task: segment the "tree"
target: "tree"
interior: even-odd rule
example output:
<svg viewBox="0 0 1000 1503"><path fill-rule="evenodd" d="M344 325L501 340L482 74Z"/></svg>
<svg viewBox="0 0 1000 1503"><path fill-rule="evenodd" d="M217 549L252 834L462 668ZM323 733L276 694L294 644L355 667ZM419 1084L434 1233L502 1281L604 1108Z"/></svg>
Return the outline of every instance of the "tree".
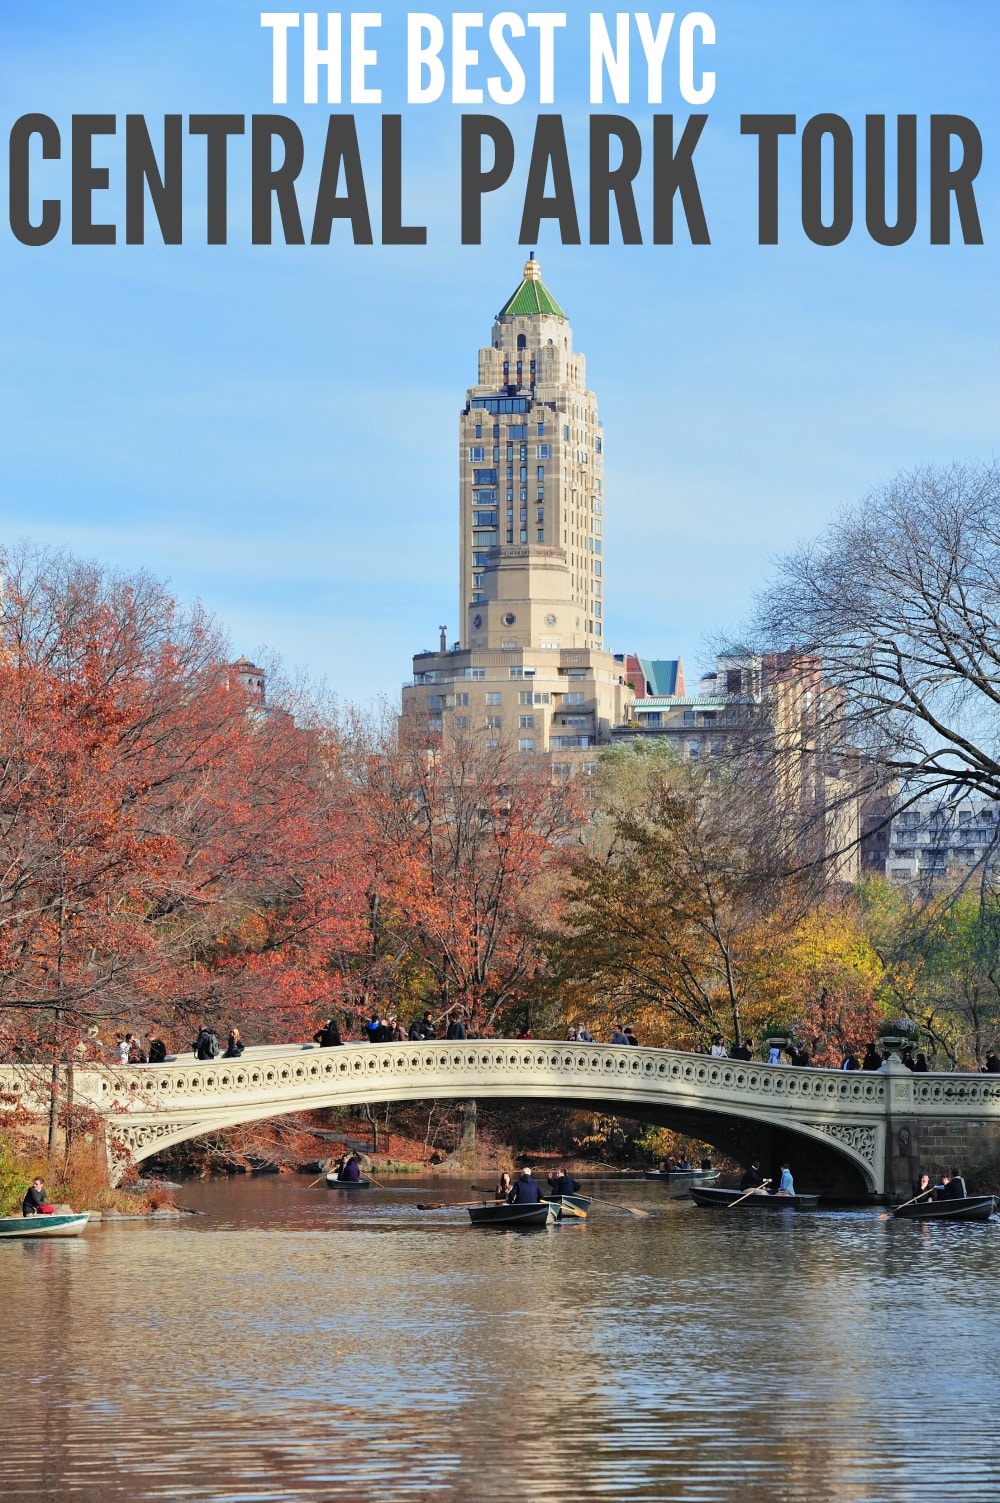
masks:
<svg viewBox="0 0 1000 1503"><path fill-rule="evenodd" d="M782 836L771 807L734 767L678 762L669 750L641 743L606 755L601 764L601 808L596 835L575 865L565 930L551 938L551 955L558 982L566 988L570 1013L600 1016L605 1024L627 1013L648 1042L692 1045L719 1031L738 1041L759 1019L763 977L770 972L777 940L798 915L802 894L785 869Z"/></svg>
<svg viewBox="0 0 1000 1503"><path fill-rule="evenodd" d="M316 725L253 699L229 668L227 645L204 611L181 612L159 584L145 576L120 578L66 557L29 550L3 557L4 592L0 640L0 1022L8 1036L61 1051L64 1023L76 1031L94 1020L134 1022L136 1013L186 1027L195 1013L210 1004L277 1031L311 1014L330 981L317 957L351 930L356 912L349 835L338 807L328 745Z"/></svg>
<svg viewBox="0 0 1000 1503"><path fill-rule="evenodd" d="M560 875L567 863L567 840L580 814L572 787L553 782L547 766L522 756L504 741L492 746L480 737L462 737L429 747L420 727L404 719L398 726L354 737L351 743L356 826L360 830L368 879L368 976L382 960L381 986L399 974L402 953L419 966L443 1016L460 1011L475 1030L490 1031L501 1012L523 999L533 982L540 963L535 927L551 915L561 892Z"/></svg>
<svg viewBox="0 0 1000 1503"><path fill-rule="evenodd" d="M795 647L820 657L825 675L842 693L843 738L864 752L870 768L903 784L905 793L969 790L1000 798L1000 467L996 463L923 469L900 475L834 521L819 540L792 553L780 563L777 579L761 599L756 628L769 645Z"/></svg>

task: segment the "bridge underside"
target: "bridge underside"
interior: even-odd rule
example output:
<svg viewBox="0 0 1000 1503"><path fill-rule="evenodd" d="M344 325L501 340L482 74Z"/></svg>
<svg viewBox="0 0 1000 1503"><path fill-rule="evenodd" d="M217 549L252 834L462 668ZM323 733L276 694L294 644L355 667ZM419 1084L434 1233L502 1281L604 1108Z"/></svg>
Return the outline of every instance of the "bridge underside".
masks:
<svg viewBox="0 0 1000 1503"><path fill-rule="evenodd" d="M513 1103L546 1102L593 1114L617 1116L674 1130L703 1142L744 1166L759 1161L765 1175L777 1174L782 1161L791 1163L797 1188L836 1199L865 1201L882 1190L875 1172L855 1154L837 1147L820 1129L804 1125L793 1127L765 1116L665 1100L645 1101L613 1095L505 1083L491 1086L479 1080L474 1099ZM342 1091L323 1099L311 1095L308 1100L266 1104L204 1102L206 1110L183 1123L158 1120L132 1126L118 1119L111 1128L135 1163L199 1135L297 1112L346 1105ZM466 1100L473 1095L468 1089L451 1092L391 1089L387 1083L372 1082L369 1090L352 1095L351 1104L383 1104L421 1100Z"/></svg>

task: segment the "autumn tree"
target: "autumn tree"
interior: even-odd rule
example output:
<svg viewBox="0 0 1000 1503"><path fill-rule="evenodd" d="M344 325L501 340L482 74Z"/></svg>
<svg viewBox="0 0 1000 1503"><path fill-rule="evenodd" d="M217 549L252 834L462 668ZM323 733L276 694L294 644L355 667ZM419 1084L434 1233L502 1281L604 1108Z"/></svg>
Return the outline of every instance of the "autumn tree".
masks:
<svg viewBox="0 0 1000 1503"><path fill-rule="evenodd" d="M327 749L317 727L277 707L265 710L230 671L228 646L204 611L181 612L159 584L145 576L122 578L60 555L26 551L5 556L0 662L0 1018L8 1037L60 1046L64 1024L75 1030L92 1021L135 1021L137 1014L187 1026L199 1009L223 1007L277 1029L312 1013L327 982L316 955L354 923L347 835L339 815Z"/></svg>
<svg viewBox="0 0 1000 1503"><path fill-rule="evenodd" d="M574 868L566 928L552 939L552 963L577 1013L599 1015L605 1024L627 1012L649 1042L691 1046L718 1031L737 1041L760 1014L757 1000L778 936L802 910L803 897L788 874L780 847L783 836L771 806L730 766L679 762L667 748L640 742L602 758L596 833Z"/></svg>
<svg viewBox="0 0 1000 1503"><path fill-rule="evenodd" d="M546 764L521 755L507 743L469 736L430 746L421 727L405 720L352 741L357 815L368 857L370 954L387 960L390 978L398 973L403 953L421 968L442 1018L460 1011L476 1031L489 1032L502 1012L526 996L540 963L535 927L552 913L560 894L568 838L580 816L574 789L554 781Z"/></svg>

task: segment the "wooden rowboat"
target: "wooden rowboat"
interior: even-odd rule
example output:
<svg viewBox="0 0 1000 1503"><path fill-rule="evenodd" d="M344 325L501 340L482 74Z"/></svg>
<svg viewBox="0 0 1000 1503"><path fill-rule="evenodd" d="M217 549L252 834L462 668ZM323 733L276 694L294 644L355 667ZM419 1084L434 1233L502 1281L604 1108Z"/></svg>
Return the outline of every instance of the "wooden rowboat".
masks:
<svg viewBox="0 0 1000 1503"><path fill-rule="evenodd" d="M652 1180L694 1182L708 1184L715 1182L720 1178L721 1171L717 1169L711 1170L672 1170L668 1171L652 1170L645 1171L644 1178Z"/></svg>
<svg viewBox="0 0 1000 1503"><path fill-rule="evenodd" d="M986 1195L948 1199L921 1201L911 1205L903 1205L892 1210L893 1218L904 1219L937 1220L987 1221L996 1209L996 1196Z"/></svg>
<svg viewBox="0 0 1000 1503"><path fill-rule="evenodd" d="M326 1175L326 1183L329 1188L339 1190L353 1190L371 1187L372 1181L364 1176L357 1180L339 1179L336 1173L331 1172Z"/></svg>
<svg viewBox="0 0 1000 1503"><path fill-rule="evenodd" d="M509 1204L504 1202L467 1207L472 1225L498 1227L540 1227L557 1220L557 1208L545 1200L539 1204L519 1203Z"/></svg>
<svg viewBox="0 0 1000 1503"><path fill-rule="evenodd" d="M89 1213L62 1214L22 1216L0 1218L0 1239L49 1237L77 1237L89 1222Z"/></svg>
<svg viewBox="0 0 1000 1503"><path fill-rule="evenodd" d="M793 1209L798 1210L815 1210L819 1202L819 1195L801 1194L781 1196L765 1192L749 1194L741 1201L738 1210L760 1210L777 1211ZM742 1192L737 1189L698 1186L692 1185L689 1189L689 1194L696 1204L703 1207L725 1208L741 1198Z"/></svg>

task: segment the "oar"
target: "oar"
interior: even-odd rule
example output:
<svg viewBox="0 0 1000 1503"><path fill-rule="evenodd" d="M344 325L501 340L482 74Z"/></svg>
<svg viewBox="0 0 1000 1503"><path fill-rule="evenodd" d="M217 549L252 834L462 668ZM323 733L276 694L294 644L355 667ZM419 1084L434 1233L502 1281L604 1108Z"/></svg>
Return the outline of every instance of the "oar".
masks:
<svg viewBox="0 0 1000 1503"><path fill-rule="evenodd" d="M760 1186L753 1187L737 1199L727 1205L727 1209L731 1209L745 1200L749 1198L759 1190L764 1188L772 1182L769 1178L763 1180Z"/></svg>
<svg viewBox="0 0 1000 1503"><path fill-rule="evenodd" d="M477 1206L483 1203L478 1201L456 1202L422 1203L416 1203L416 1209L423 1211L427 1211L436 1210L444 1208L464 1208L470 1206Z"/></svg>
<svg viewBox="0 0 1000 1503"><path fill-rule="evenodd" d="M591 1199L600 1203L609 1205L615 1208L621 1209L634 1217L642 1219L651 1219L651 1213L636 1207L623 1204L611 1201L603 1197L592 1196Z"/></svg>
<svg viewBox="0 0 1000 1503"><path fill-rule="evenodd" d="M310 1189L313 1188L326 1178L325 1173L315 1180L308 1186L305 1188Z"/></svg>
<svg viewBox="0 0 1000 1503"><path fill-rule="evenodd" d="M898 1210L915 1203L925 1198L933 1193L935 1187L929 1187L926 1191L922 1192L908 1201L899 1206L879 1215L876 1219L887 1219L893 1215Z"/></svg>

